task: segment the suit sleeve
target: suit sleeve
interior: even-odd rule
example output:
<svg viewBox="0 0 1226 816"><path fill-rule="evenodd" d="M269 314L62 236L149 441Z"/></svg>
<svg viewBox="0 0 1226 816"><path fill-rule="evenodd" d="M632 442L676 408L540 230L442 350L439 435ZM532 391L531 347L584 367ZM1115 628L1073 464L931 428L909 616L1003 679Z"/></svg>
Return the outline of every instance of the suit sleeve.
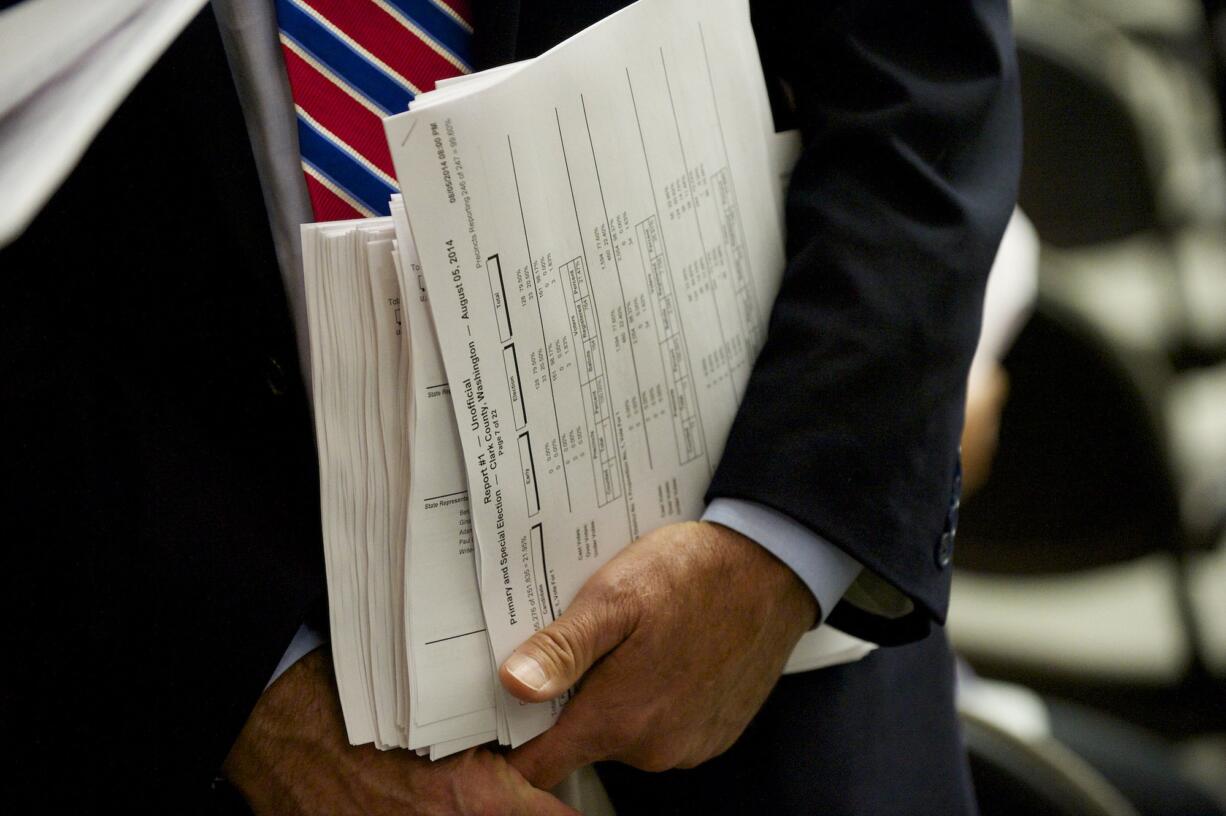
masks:
<svg viewBox="0 0 1226 816"><path fill-rule="evenodd" d="M1015 58L1005 0L946 0L934 3L900 3L890 0L809 3L763 0L754 4L754 22L768 79L783 88L806 143L787 200L788 262L768 333L708 496L755 501L795 519L863 564L868 572L907 597L905 608L889 617L843 601L829 620L854 634L886 643L916 640L945 618L949 592L949 562L958 505L958 443L963 417L966 377L978 336L986 277L1015 199L1020 159L1020 121Z"/></svg>

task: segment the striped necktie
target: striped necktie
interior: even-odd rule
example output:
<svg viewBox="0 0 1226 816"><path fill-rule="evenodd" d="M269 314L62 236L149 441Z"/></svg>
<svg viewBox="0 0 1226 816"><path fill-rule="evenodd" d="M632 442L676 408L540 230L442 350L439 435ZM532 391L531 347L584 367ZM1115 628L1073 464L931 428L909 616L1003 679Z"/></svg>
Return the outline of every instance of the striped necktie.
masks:
<svg viewBox="0 0 1226 816"><path fill-rule="evenodd" d="M296 110L301 160L315 217L320 221L387 215L389 195L399 190L381 121L382 117L404 111L417 94L434 89L436 80L470 72L471 0L276 0L280 39Z"/></svg>

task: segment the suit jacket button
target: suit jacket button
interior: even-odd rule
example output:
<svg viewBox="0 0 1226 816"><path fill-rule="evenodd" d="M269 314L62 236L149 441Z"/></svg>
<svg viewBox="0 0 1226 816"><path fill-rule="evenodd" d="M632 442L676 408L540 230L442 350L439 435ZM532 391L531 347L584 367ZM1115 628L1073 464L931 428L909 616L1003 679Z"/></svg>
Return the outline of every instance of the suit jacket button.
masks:
<svg viewBox="0 0 1226 816"><path fill-rule="evenodd" d="M273 355L266 358L264 369L265 383L272 395L277 396L282 396L286 391L286 387L287 381L284 369L279 361Z"/></svg>
<svg viewBox="0 0 1226 816"><path fill-rule="evenodd" d="M955 534L951 531L946 531L941 536L935 552L935 559L939 568L944 569L951 564Z"/></svg>

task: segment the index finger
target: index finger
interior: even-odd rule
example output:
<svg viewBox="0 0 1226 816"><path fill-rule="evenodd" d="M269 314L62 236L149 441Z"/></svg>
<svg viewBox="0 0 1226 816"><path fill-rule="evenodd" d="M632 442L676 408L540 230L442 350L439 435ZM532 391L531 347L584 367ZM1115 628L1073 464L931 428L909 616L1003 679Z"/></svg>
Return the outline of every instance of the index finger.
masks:
<svg viewBox="0 0 1226 816"><path fill-rule="evenodd" d="M507 759L513 767L537 788L550 789L559 784L574 771L581 767L606 758L586 725L581 699L577 696L566 708L555 725L545 732L508 754Z"/></svg>
<svg viewBox="0 0 1226 816"><path fill-rule="evenodd" d="M513 816L583 816L579 812L564 803L548 792L535 789L525 792L519 808L514 811Z"/></svg>

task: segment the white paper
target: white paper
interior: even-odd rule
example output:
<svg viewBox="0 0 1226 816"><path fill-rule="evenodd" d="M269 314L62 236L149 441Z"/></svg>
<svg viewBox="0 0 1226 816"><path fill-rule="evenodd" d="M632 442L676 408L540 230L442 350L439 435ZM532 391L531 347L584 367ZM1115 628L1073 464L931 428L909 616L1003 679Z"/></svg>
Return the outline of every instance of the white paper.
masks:
<svg viewBox="0 0 1226 816"><path fill-rule="evenodd" d="M321 480L321 503L335 668L349 736L353 743L374 742L383 749L403 745L409 707L403 608L405 503L409 440L405 404L409 365L392 244L393 231L390 218L308 225L302 233L313 359L313 382Z"/></svg>
<svg viewBox="0 0 1226 816"><path fill-rule="evenodd" d="M367 544L371 550L367 579L372 591L368 597L371 619L371 652L381 744L387 747L398 747L405 741L402 733L407 711L408 680L405 668L404 563L409 441L406 406L408 391L409 352L391 236L366 240L365 244L374 332L376 387L367 391L378 394L372 417L382 435L372 438L381 448L371 456L376 493L387 498L369 506L376 526Z"/></svg>
<svg viewBox="0 0 1226 816"><path fill-rule="evenodd" d="M333 303L339 296L332 295L331 248L316 239L317 233L307 224L302 231L304 270L307 286L316 428L321 484L321 518L329 599L330 629L336 678L348 737L354 745L373 741L375 732L366 663L359 650L367 635L362 631L359 592L359 550L355 543L346 546L352 510L346 495L353 487L352 464L347 450L352 438L347 426L357 421L340 412L342 387L340 381L343 326L333 313Z"/></svg>
<svg viewBox="0 0 1226 816"><path fill-rule="evenodd" d="M407 575L403 589L407 612L412 692L410 748L442 742L495 731L494 674L477 586L467 485L449 390L420 272L420 266L402 206L393 200L393 219L398 221L401 280L412 351L412 473L408 498ZM451 722L451 726L434 725L442 721Z"/></svg>
<svg viewBox="0 0 1226 816"><path fill-rule="evenodd" d="M496 661L558 615L592 571L637 536L667 523L696 517L763 336L783 265L781 227L767 145L772 132L760 66L744 0L648 2L627 8L535 61L465 95L464 84L439 100L387 121L398 177L419 180L404 193L448 372L471 491L486 617ZM520 744L548 727L559 712L558 704L524 705L504 696L512 744Z"/></svg>

